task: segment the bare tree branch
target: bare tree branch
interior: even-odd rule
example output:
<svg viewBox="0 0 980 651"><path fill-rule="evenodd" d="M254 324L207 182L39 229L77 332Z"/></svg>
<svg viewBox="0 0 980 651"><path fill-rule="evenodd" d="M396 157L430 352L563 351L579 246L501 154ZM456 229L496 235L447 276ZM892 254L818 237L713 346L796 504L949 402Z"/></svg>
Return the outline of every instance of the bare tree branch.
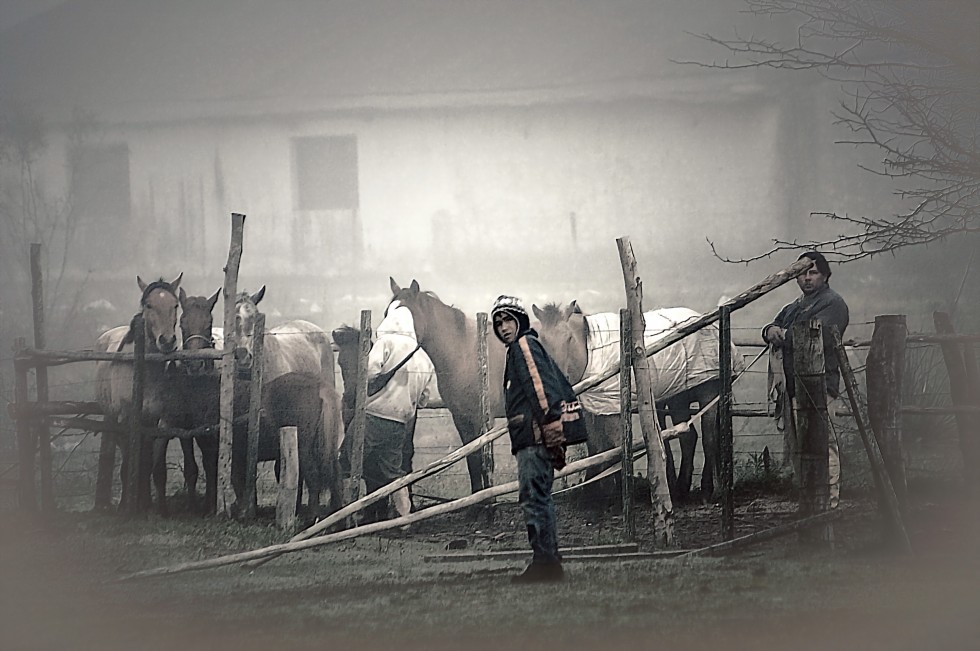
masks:
<svg viewBox="0 0 980 651"><path fill-rule="evenodd" d="M784 44L763 38L723 38L708 34L694 35L728 50L736 61L714 62L681 61L677 63L724 69L764 68L809 71L841 83L846 98L834 114L835 123L853 135L839 143L876 149L882 156L879 167L863 169L896 182L896 192L910 207L897 215L855 217L817 209L810 213L841 224L847 231L833 238L805 242L774 240L770 249L753 257L728 259L711 246L716 257L731 262L746 262L767 257L780 250L816 247L833 253L841 261L863 258L964 234L973 236L980 231L980 159L977 147L980 111L980 4L972 0L937 0L926 3L909 0L745 0L745 12L760 18L789 17L799 21L795 43Z"/></svg>

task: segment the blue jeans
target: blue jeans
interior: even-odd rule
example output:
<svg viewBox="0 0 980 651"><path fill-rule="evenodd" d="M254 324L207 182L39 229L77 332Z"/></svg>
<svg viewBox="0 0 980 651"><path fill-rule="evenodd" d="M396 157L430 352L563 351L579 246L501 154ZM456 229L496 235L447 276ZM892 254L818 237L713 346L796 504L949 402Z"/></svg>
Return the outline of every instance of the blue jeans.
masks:
<svg viewBox="0 0 980 651"><path fill-rule="evenodd" d="M528 533L528 538L533 554L533 563L555 563L560 562L557 539L556 515L551 492L554 476L554 470L550 454L543 445L533 445L516 451L519 492L519 503L523 512Z"/></svg>

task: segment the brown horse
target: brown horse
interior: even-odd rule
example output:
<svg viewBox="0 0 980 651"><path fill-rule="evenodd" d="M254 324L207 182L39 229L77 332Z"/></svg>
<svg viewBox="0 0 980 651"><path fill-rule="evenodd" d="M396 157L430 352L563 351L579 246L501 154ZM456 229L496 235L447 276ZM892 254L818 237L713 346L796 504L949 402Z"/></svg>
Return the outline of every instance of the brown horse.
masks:
<svg viewBox="0 0 980 651"><path fill-rule="evenodd" d="M176 325L179 300L177 294L182 275L169 283L161 279L147 284L137 275L137 283L142 293L140 303L144 324L143 333L136 332L133 325L114 328L102 334L97 341L96 349L105 352L118 352L131 349L136 337L144 337L146 353L170 353L177 349ZM99 361L96 368L96 398L103 410L107 422L128 424L132 407L133 362ZM122 475L123 503L128 500L128 434L103 433L95 498L95 508L107 508L111 502L112 474L117 444L123 451ZM145 367L142 419L143 427L155 427L164 409L166 397L165 362L147 362ZM153 465L152 445L144 441L143 465L139 472L138 504L142 509L150 505L150 471ZM165 498L160 492L158 480L158 502L163 513L166 509Z"/></svg>
<svg viewBox="0 0 980 651"><path fill-rule="evenodd" d="M467 317L460 309L444 304L433 292L421 291L418 282L414 280L408 288L402 288L390 277L390 285L393 295L387 310L391 310L396 304L408 307L412 314L418 342L430 358L435 370L442 401L451 413L460 438L464 444L476 439L481 433L483 417L479 410L481 386L477 354L477 335L475 318ZM502 385L505 359L505 347L489 342L488 349L489 381L489 406L491 417L504 417ZM476 451L466 458L473 493L486 488L482 470L482 451Z"/></svg>
<svg viewBox="0 0 980 651"><path fill-rule="evenodd" d="M718 395L718 328L711 325L655 354L651 359L654 394L661 427L666 427L666 415L677 425L690 419L695 401L701 409ZM542 343L573 383L595 376L619 362L619 319L616 313L585 315L574 300L563 310L559 305L531 306L540 324L539 333ZM614 377L605 383L580 395L587 414L590 455L620 445L622 438L619 405L619 377ZM685 502L689 497L698 432L693 426L678 437L682 456L679 475L676 471L669 441L666 447L668 481L673 499ZM700 489L701 499L711 499L720 483L717 429L717 409L714 405L701 418L704 465ZM645 345L666 335L669 330L699 314L686 308L666 308L646 313ZM733 345L732 354L736 367L740 367L741 357Z"/></svg>
<svg viewBox="0 0 980 651"><path fill-rule="evenodd" d="M184 360L170 366L166 374L167 386L167 399L161 421L168 426L187 430L219 423L220 374L213 360ZM213 329L213 311L221 289L210 296L187 296L181 287L179 291L180 315L180 328L183 350L203 350L223 347L222 328ZM197 510L197 495L196 490L199 474L193 448L195 440L201 452L205 476L204 513L214 513L217 502L217 480L218 438L212 435L202 435L192 439L180 438L184 464L183 468L185 489L191 510ZM155 450L155 464L165 463L165 450Z"/></svg>

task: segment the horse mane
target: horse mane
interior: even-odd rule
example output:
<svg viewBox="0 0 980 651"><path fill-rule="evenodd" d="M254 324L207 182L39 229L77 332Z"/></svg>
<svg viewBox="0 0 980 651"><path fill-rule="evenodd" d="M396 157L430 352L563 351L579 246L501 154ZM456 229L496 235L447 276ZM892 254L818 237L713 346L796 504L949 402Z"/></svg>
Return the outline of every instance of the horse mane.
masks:
<svg viewBox="0 0 980 651"><path fill-rule="evenodd" d="M331 332L331 335L335 343L340 346L354 345L358 343L360 332L358 329L346 324L342 324Z"/></svg>
<svg viewBox="0 0 980 651"><path fill-rule="evenodd" d="M561 303L550 302L539 308L539 312L538 316L543 326L553 326L564 320L564 311L561 307Z"/></svg>
<svg viewBox="0 0 980 651"><path fill-rule="evenodd" d="M129 328L117 347L116 352L121 352L126 344L135 344L135 324L136 318L141 314L136 314L130 319Z"/></svg>

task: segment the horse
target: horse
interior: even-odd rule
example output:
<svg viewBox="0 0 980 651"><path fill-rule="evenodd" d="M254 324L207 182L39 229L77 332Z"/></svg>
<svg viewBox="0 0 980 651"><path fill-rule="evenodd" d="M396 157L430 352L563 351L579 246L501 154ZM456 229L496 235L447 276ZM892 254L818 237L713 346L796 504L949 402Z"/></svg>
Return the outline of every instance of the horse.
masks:
<svg viewBox="0 0 980 651"><path fill-rule="evenodd" d="M340 398L335 389L327 385L318 373L289 371L280 375L268 383L263 382L261 403L262 411L258 443L258 461L275 461L276 479L280 477L280 448L279 429L288 426L296 426L300 481L307 487L309 518L321 517L321 494L326 490L328 511L336 510L342 505L343 495L339 457L339 447L343 434ZM247 445L247 427L235 424L232 451L232 485L240 500L244 492ZM236 394L236 413L244 412L249 400L249 390ZM297 496L297 513L301 504L301 490Z"/></svg>
<svg viewBox="0 0 980 651"><path fill-rule="evenodd" d="M316 392L322 406L322 426L326 449L332 449L335 457L343 434L340 399L336 394L334 367L334 355L329 335L315 324L304 320L292 320L266 330L263 340L263 363L262 400L268 422L259 429L267 432L277 421L289 426L289 420L300 420L299 414L310 414L315 403L310 378L297 375L304 374L318 378ZM266 289L264 285L256 294L241 291L236 298L236 332L238 344L235 354L241 368L250 368L254 358L255 324L259 313L257 306L264 297ZM243 478L245 457L243 444L232 448L240 451L233 454L232 474ZM336 488L333 477L339 482L339 473L329 461L330 469L323 471L327 487L333 492ZM236 414L247 405L247 396L236 392ZM244 425L236 424L235 435L239 441L244 441ZM237 483L233 481L238 499L242 499L243 480ZM282 406L267 401L275 399L269 396L277 396L285 402ZM275 381L286 375L292 376L278 385ZM310 494L311 505L320 495ZM335 504L339 505L340 493L335 496ZM273 446L278 450L278 436Z"/></svg>
<svg viewBox="0 0 980 651"><path fill-rule="evenodd" d="M666 427L666 416L670 415L674 425L686 422L692 415L691 405L695 401L702 408L719 395L718 328L710 325L655 354L651 359L654 396L661 428ZM541 342L573 383L596 375L619 363L620 324L618 314L609 313L585 315L574 300L563 310L558 304L531 305L538 323ZM619 445L622 439L619 402L619 379L614 377L599 386L583 393L580 398L586 411L589 454L595 454ZM714 499L716 489L721 487L717 427L717 406L713 406L701 417L704 460L700 489L701 500ZM698 434L692 426L679 435L681 458L680 471L676 473L670 443L665 445L669 489L673 498L679 502L689 500L693 470L693 463ZM645 313L645 346L663 337L670 329L700 314L687 308L664 308ZM741 356L733 344L732 357L737 371L741 366Z"/></svg>
<svg viewBox="0 0 980 651"><path fill-rule="evenodd" d="M481 383L477 355L477 335L475 319L468 317L459 309L444 303L431 291L421 291L416 279L406 288L402 288L390 277L392 296L385 314L398 306L408 307L413 317L417 341L432 361L442 401L451 414L461 440L465 444L477 438L485 424L480 408ZM502 385L505 360L505 348L491 343L488 348L489 388L488 404L491 418L504 416ZM487 488L484 481L482 451L477 450L466 457L472 493Z"/></svg>
<svg viewBox="0 0 980 651"><path fill-rule="evenodd" d="M119 326L103 333L96 342L96 350L104 352L120 352L133 345L137 336L144 337L146 353L170 353L177 349L176 323L179 300L177 294L182 273L175 280L168 282L162 279L147 283L137 276L137 283L141 291L140 308L144 323L143 333L135 332L135 317L129 326ZM96 367L96 399L103 411L106 421L113 424L128 423L132 408L133 362L99 361ZM122 475L123 503L128 501L128 436L124 433L104 432L101 446L95 500L95 508L108 508L111 502L111 489L116 445L123 451ZM165 404L165 362L146 362L144 377L142 423L143 427L156 427ZM148 441L144 441L143 465L139 470L137 504L142 508L149 505L150 495L149 477L153 462L152 448ZM165 495L160 490L159 475L155 473L158 501L161 513L166 513Z"/></svg>
<svg viewBox="0 0 980 651"><path fill-rule="evenodd" d="M165 376L167 387L165 408L160 421L170 427L188 429L219 424L220 408L220 375L213 360L183 360L169 366ZM179 320L183 351L223 348L223 329L213 327L213 311L221 289L210 296L188 296L181 287L178 295L181 311ZM183 469L185 490L191 511L197 508L197 485L199 470L195 459L193 447L195 440L201 452L205 475L204 513L214 513L217 502L217 482L218 438L213 435L202 435L192 439L180 438L184 462ZM164 459L155 459L155 463L165 463L165 449L154 454Z"/></svg>

